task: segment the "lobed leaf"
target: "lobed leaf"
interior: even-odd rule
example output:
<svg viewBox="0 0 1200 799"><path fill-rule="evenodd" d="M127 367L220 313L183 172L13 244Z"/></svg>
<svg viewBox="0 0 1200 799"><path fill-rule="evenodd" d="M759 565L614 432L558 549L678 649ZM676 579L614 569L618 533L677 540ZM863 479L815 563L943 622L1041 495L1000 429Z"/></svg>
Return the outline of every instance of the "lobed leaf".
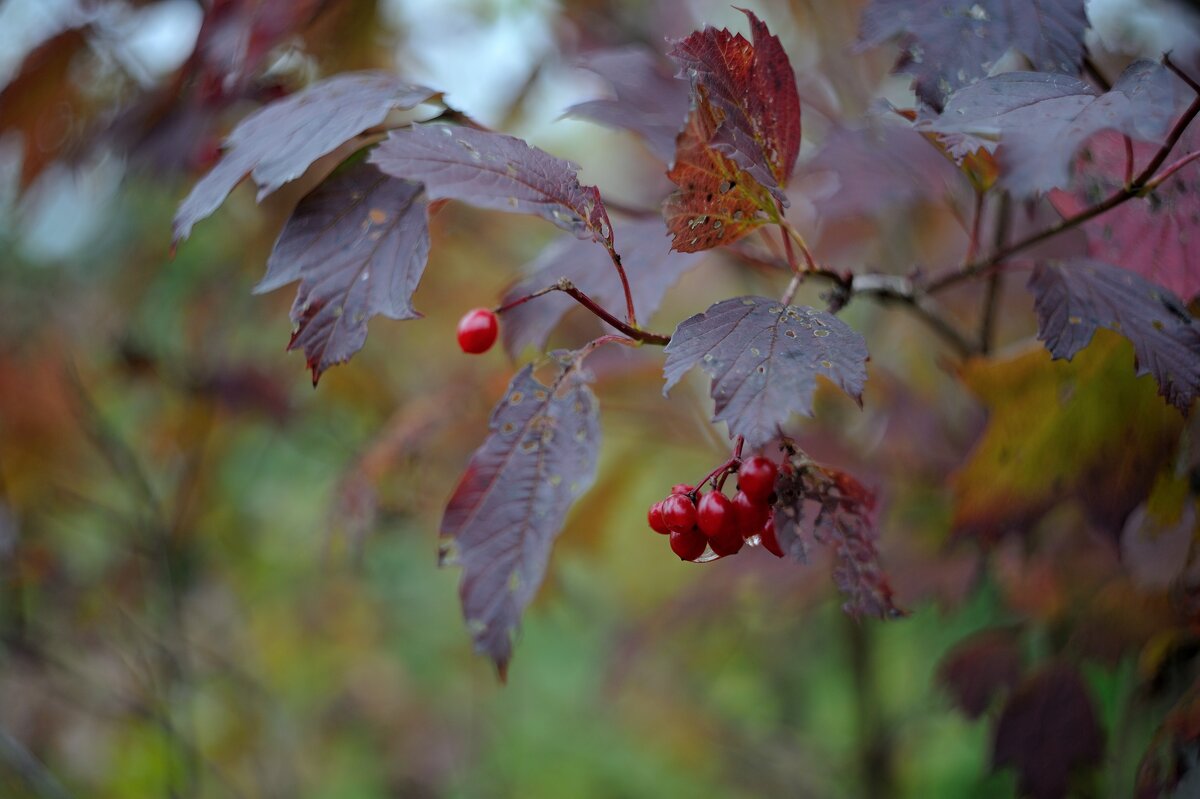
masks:
<svg viewBox="0 0 1200 799"><path fill-rule="evenodd" d="M564 112L564 116L587 119L609 127L629 130L639 135L653 154L667 165L674 161L677 135L687 120L689 107L687 85L668 74L661 66L657 57L643 48L629 47L595 53L587 57L580 65L608 81L614 89L615 98L589 101L571 106Z"/></svg>
<svg viewBox="0 0 1200 799"><path fill-rule="evenodd" d="M211 171L197 183L177 211L174 222L174 238L176 242L188 237L193 226L217 209L236 185L249 175L259 187L258 200L300 176L318 159L330 153L364 131L382 123L391 110L411 108L436 97L435 90L406 83L390 73L367 71L341 74L314 84L295 94L267 105L249 116L237 125L225 142L226 153Z"/></svg>
<svg viewBox="0 0 1200 799"><path fill-rule="evenodd" d="M660 218L616 220L614 226L622 243L622 262L629 280L634 301L642 318L649 319L658 308L667 290L684 273L697 264L702 256L672 252ZM624 302L623 288L604 251L576 238L564 236L545 247L535 260L526 267L528 276L510 288L500 303L504 305L565 278L604 307L621 307ZM515 357L528 345L541 350L552 331L568 311L578 306L573 299L558 293L552 293L510 309L503 314L502 334L506 350Z"/></svg>
<svg viewBox="0 0 1200 799"><path fill-rule="evenodd" d="M1012 47L1027 57L1036 71L1078 75L1084 52L1083 40L1087 24L1084 0L874 0L863 13L860 32L862 45L875 46L899 37L902 53L893 71L913 76L917 98L938 111L955 91L984 77L1000 58Z"/></svg>
<svg viewBox="0 0 1200 799"><path fill-rule="evenodd" d="M420 184L389 177L364 160L331 177L302 199L283 229L268 260L266 275L253 291L261 294L298 280L300 285L290 313L294 329L288 349L303 348L315 384L328 367L347 361L365 344L368 319L378 314L399 320L420 318L410 301L425 268L430 245L426 203Z"/></svg>
<svg viewBox="0 0 1200 799"><path fill-rule="evenodd" d="M1115 130L1139 140L1158 141L1166 135L1179 108L1181 81L1161 64L1143 60L1128 66L1108 93L1099 94L1083 81L1067 75L1016 71L986 78L953 94L941 116L920 126L951 139L950 153L960 159L979 149L993 150L999 144L997 155L1001 172L998 184L1021 197L1068 185L1074 155L1092 135L1103 130Z"/></svg>
<svg viewBox="0 0 1200 799"><path fill-rule="evenodd" d="M597 401L575 365L565 365L551 384L542 384L529 364L513 378L506 393L492 412L489 436L474 453L447 506L441 524L440 563L460 563L463 569L459 589L464 615L478 651L491 657L504 677L512 651L512 640L523 612L542 582L552 547L572 503L591 484L596 468L600 436Z"/></svg>
<svg viewBox="0 0 1200 799"><path fill-rule="evenodd" d="M370 160L386 173L401 178L423 182L432 200L454 199L482 208L540 216L580 238L593 239L609 247L614 243L607 213L596 187L581 185L577 179L578 165L552 156L516 137L459 126L432 124L394 131L371 153Z"/></svg>
<svg viewBox="0 0 1200 799"><path fill-rule="evenodd" d="M1093 259L1079 258L1070 261L1041 263L1035 269L1027 286L1034 295L1040 338L1055 358L1070 359L1091 341L1098 327L1110 329L1126 337L1134 346L1137 375L1152 374L1159 385L1159 393L1186 414L1200 392L1200 324L1175 295L1132 272Z"/></svg>
<svg viewBox="0 0 1200 799"><path fill-rule="evenodd" d="M1191 165L1170 178L1147 196L1131 199L1082 225L1088 240L1089 253L1096 259L1122 267L1164 287L1189 302L1200 295L1200 269L1195 268L1192 241L1200 232L1200 171ZM1106 131L1094 136L1080 153L1069 191L1054 191L1049 198L1059 213L1071 216L1123 189L1127 154L1121 136ZM1176 147L1180 154L1200 150L1200 132L1192 125ZM1135 169L1143 169L1158 147L1135 141L1133 149Z"/></svg>
<svg viewBox="0 0 1200 799"><path fill-rule="evenodd" d="M710 141L712 147L730 158L761 185L771 190L784 205L787 199L778 190L787 184L794 168L801 140L801 107L793 70L781 43L751 11L740 8L750 21L753 43L726 29L706 28L678 41L670 54L681 67L679 76L691 79L694 97L711 105L718 125Z"/></svg>
<svg viewBox="0 0 1200 799"><path fill-rule="evenodd" d="M794 412L812 415L812 402L818 375L830 380L859 403L866 378L867 347L862 337L838 318L815 308L784 305L764 297L739 297L723 301L680 323L666 349L664 394L668 392L688 370L697 365L712 377L711 395L715 401L715 421L727 421L731 438L743 435L747 447L755 449L776 438L780 428Z"/></svg>

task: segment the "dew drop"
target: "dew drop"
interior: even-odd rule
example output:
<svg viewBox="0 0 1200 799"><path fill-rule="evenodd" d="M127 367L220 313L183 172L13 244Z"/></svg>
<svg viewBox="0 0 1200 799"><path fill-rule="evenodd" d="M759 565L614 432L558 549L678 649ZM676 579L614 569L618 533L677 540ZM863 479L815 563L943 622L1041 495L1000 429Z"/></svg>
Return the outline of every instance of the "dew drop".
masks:
<svg viewBox="0 0 1200 799"><path fill-rule="evenodd" d="M785 331L785 336L793 339L797 337L797 333L793 330L789 329Z"/></svg>
<svg viewBox="0 0 1200 799"><path fill-rule="evenodd" d="M510 404L515 405L519 404L523 400L524 394L519 391L515 391L510 395L509 400Z"/></svg>
<svg viewBox="0 0 1200 799"><path fill-rule="evenodd" d="M830 335L830 332L826 329L820 328L813 331L813 335L816 337L826 337Z"/></svg>
<svg viewBox="0 0 1200 799"><path fill-rule="evenodd" d="M827 369L832 369L832 363L828 360L821 360L820 363L821 366Z"/></svg>

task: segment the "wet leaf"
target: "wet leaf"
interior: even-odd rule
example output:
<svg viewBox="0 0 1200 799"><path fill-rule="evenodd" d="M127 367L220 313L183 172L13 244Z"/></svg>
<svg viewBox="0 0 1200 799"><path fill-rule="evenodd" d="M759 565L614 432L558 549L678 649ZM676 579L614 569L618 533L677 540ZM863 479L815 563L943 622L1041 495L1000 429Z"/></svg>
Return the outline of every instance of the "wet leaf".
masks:
<svg viewBox="0 0 1200 799"><path fill-rule="evenodd" d="M1028 285L1034 296L1040 337L1055 358L1070 359L1090 342L1098 326L1119 332L1133 343L1137 375L1152 374L1159 385L1159 393L1186 414L1200 391L1200 323L1190 315L1177 296L1134 273L1096 260L1080 258L1068 261L1042 263L1035 268Z"/></svg>
<svg viewBox="0 0 1200 799"><path fill-rule="evenodd" d="M794 412L812 416L812 401L819 375L831 381L859 403L866 378L867 348L862 336L831 314L810 307L786 306L764 297L737 297L715 304L706 311L681 322L666 349L664 394L668 392L690 368L698 365L713 378L711 394L716 403L714 421L728 422L730 437L745 436L746 446L753 450L777 437L780 429Z"/></svg>
<svg viewBox="0 0 1200 799"><path fill-rule="evenodd" d="M622 259L640 319L649 320L658 308L666 292L682 274L696 265L702 256L672 252L662 221L656 218L613 221L616 237L621 243ZM526 269L529 275L507 291L501 305L553 284L560 278L566 278L605 308L623 307L624 295L622 286L606 253L587 242L571 237L563 236L546 247ZM556 293L543 296L505 312L501 329L506 350L515 357L527 346L542 348L550 334L568 311L579 306L572 298Z"/></svg>
<svg viewBox="0 0 1200 799"><path fill-rule="evenodd" d="M386 173L397 177L424 182L431 200L454 199L482 208L539 216L583 239L593 239L607 246L613 243L611 226L598 189L578 183L576 164L557 158L515 137L458 126L431 124L395 131L371 153L370 160Z"/></svg>
<svg viewBox="0 0 1200 799"><path fill-rule="evenodd" d="M955 91L981 79L1011 47L1027 57L1037 71L1078 75L1084 51L1083 38L1088 24L1083 0L874 0L863 13L860 34L863 45L874 46L898 37L902 51L894 72L912 75L918 99L938 110Z"/></svg>
<svg viewBox="0 0 1200 799"><path fill-rule="evenodd" d="M710 104L718 125L709 145L727 156L763 186L776 191L776 196L786 205L786 201L777 190L786 185L793 171L801 139L801 108L793 70L781 43L751 11L741 9L750 21L753 43L726 29L705 28L677 42L670 55L681 66L679 77L690 79L693 89L693 107L702 103Z"/></svg>
<svg viewBox="0 0 1200 799"><path fill-rule="evenodd" d="M564 112L565 116L590 120L609 127L629 130L639 135L653 154L667 165L674 161L677 135L685 124L689 108L687 83L673 78L654 54L640 47L628 47L594 53L584 59L581 66L595 73L609 82L615 95L614 99L595 100L573 105Z"/></svg>
<svg viewBox="0 0 1200 799"><path fill-rule="evenodd" d="M440 561L463 566L459 590L465 618L478 651L493 660L504 677L520 617L542 583L553 543L574 500L591 485L595 473L600 437L597 401L576 367L566 366L550 385L538 381L530 364L519 372L492 413L489 436L474 453L447 506L441 525Z"/></svg>
<svg viewBox="0 0 1200 799"><path fill-rule="evenodd" d="M1131 271L1170 290L1188 302L1200 295L1200 269L1195 269L1193 239L1200 230L1200 170L1193 164L1171 177L1146 197L1131 199L1083 225L1092 257ZM1069 191L1054 191L1049 198L1060 213L1069 217L1121 190L1124 183L1126 154L1120 135L1109 132L1094 136L1079 155ZM1200 132L1193 123L1174 150L1179 156L1200 149ZM1134 142L1135 170L1143 169L1158 148L1154 145Z"/></svg>
<svg viewBox="0 0 1200 799"><path fill-rule="evenodd" d="M993 754L993 765L998 768L1011 767L1017 771L1019 792L1035 799L1060 799L1070 794L1071 779L1074 772L1099 765L1104 753L1104 737L1093 702L1083 678L1075 667L1064 663L1057 663L1047 666L1026 680L1009 699L997 724Z"/></svg>
<svg viewBox="0 0 1200 799"><path fill-rule="evenodd" d="M174 224L175 241L187 238L193 226L216 210L234 187L249 175L259 187L259 200L300 176L318 159L336 149L364 131L383 122L390 110L411 108L437 96L436 91L407 83L386 72L357 72L343 74L318 82L295 94L270 104L250 115L235 127L225 143L225 154L213 169L197 183L177 211Z"/></svg>
<svg viewBox="0 0 1200 799"><path fill-rule="evenodd" d="M301 201L283 229L268 260L267 273L254 292L265 293L297 280L301 282L290 314L294 329L288 349L303 348L315 385L326 368L349 360L365 343L368 319L378 314L399 320L420 318L410 301L423 273L430 247L426 204L420 184L389 177L362 160L330 178Z"/></svg>
<svg viewBox="0 0 1200 799"><path fill-rule="evenodd" d="M1075 498L1095 523L1116 533L1130 511L1145 498L1158 472L1170 462L1184 422L1180 414L1157 397L1152 379L1136 377L1129 368L1132 348L1116 334L1100 330L1091 345L1069 362L1055 361L1041 347L1002 360L972 359L962 369L961 378L989 410L988 426L954 479L955 501L954 527L959 533L992 539L1010 531L1023 531L1059 503Z"/></svg>
<svg viewBox="0 0 1200 799"><path fill-rule="evenodd" d="M970 718L977 719L989 708L998 697L1010 691L1020 682L1023 670L1020 642L1012 630L990 629L975 634L958 643L942 660L937 673L938 682L948 691L961 711Z"/></svg>
<svg viewBox="0 0 1200 799"><path fill-rule="evenodd" d="M1115 130L1139 140L1161 141L1180 108L1182 82L1161 64L1142 60L1127 67L1110 91L1100 95L1083 81L1067 75L1017 71L988 77L953 94L940 117L919 126L945 136L956 159L982 149L996 151L1000 169L999 185L1022 197L1068 185L1074 155L1092 135L1103 130Z"/></svg>

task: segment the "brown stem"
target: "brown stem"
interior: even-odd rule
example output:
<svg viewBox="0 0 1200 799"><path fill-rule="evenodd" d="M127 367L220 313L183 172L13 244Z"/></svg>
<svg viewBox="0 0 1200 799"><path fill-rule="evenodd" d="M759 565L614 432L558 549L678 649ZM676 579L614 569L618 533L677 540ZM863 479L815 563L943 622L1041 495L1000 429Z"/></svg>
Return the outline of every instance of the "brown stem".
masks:
<svg viewBox="0 0 1200 799"><path fill-rule="evenodd" d="M670 342L670 336L642 330L622 321L597 303L566 278L561 278L557 283L526 295L495 309L494 313L501 314L535 298L556 291L562 292L570 296L602 320L635 341L664 346Z"/></svg>
<svg viewBox="0 0 1200 799"><path fill-rule="evenodd" d="M975 259L978 250L981 221L983 215L985 196L985 192L976 189L974 198L973 215L970 232L970 237L967 251L964 257L964 263L969 263Z"/></svg>
<svg viewBox="0 0 1200 799"><path fill-rule="evenodd" d="M630 284L622 263L621 257L612 245L606 243L606 248L622 285L626 307L626 321L631 328L636 329L638 325ZM609 225L611 231L611 221Z"/></svg>
<svg viewBox="0 0 1200 799"><path fill-rule="evenodd" d="M995 320L999 297L1002 285L1002 273L994 270L989 276L985 296L978 341L978 348L982 354L987 354L991 351L994 335ZM1005 246L1010 220L1010 197L1006 193L1001 195L1000 205L997 211L996 228L993 249L1000 250Z"/></svg>

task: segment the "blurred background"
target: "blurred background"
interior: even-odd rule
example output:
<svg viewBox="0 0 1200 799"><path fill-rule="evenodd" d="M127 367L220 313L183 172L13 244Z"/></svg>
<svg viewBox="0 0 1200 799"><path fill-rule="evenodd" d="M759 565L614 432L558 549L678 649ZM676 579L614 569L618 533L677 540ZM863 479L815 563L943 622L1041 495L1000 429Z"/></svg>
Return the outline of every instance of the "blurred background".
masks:
<svg viewBox="0 0 1200 799"><path fill-rule="evenodd" d="M1104 740L1103 756L1062 752L1076 796L1129 797L1141 759L1170 711L1185 721L1195 669L1197 600L1181 587L1196 518L1177 443L1198 438L1158 405L1129 421L1086 404L1098 454L1028 478L1031 512L1016 533L992 538L954 532L966 481L1004 481L1003 468L971 455L993 410L1022 426L1046 413L1037 396L1004 406L1012 363L1051 369L1035 347L1031 304L1016 281L1003 288L994 361L967 365L903 311L856 301L842 316L869 340L872 368L863 411L837 392L820 393L816 418L796 421L797 437L812 456L853 473L880 493L880 548L907 619L886 623L846 618L823 559L799 567L756 550L709 565L681 563L646 526L645 509L675 483L696 481L729 453L700 379L662 398L660 350L595 358L604 440L597 482L571 514L538 597L526 615L506 687L472 650L457 602L457 571L435 567L439 514L517 364L502 352L462 356L453 325L468 307L492 306L556 232L542 221L449 206L432 221L433 253L416 301L422 321L373 320L365 350L312 386L301 355L288 352L290 290L250 295L291 207L323 176L309 175L259 203L244 185L172 255L171 220L176 205L218 155L221 138L253 108L341 70L384 67L445 92L449 105L582 165L581 179L627 207L654 208L667 187L661 165L635 137L560 116L570 104L612 95L610 85L578 64L591 53L634 44L655 53L705 23L747 31L737 10L708 0L144 0L140 2L0 1L0 221L0 797L1012 797L1019 787L1013 770L991 766L1001 718L1054 667L1079 678L1085 698L1081 736ZM878 98L911 108L908 78L889 75L897 49L856 47L862 1L751 3L783 41L799 77L806 135L789 215L831 265L899 273L956 264L966 247L970 184L914 133L878 124ZM1092 58L1111 80L1132 57L1195 48L1195 12L1185 3L1090 2ZM781 292L785 275L719 252L703 259L672 291L649 327L664 331L720 298ZM1102 395L1153 404L1154 384L1133 378L1127 345L1113 336L1077 364L1124 363ZM595 334L592 319L571 313L551 344L578 345ZM969 324L981 289L967 285L952 296L950 318ZM1144 424L1155 432L1132 472L1120 468ZM1054 217L1050 207L1029 206L1027 225ZM820 287L803 287L800 301L820 304Z"/></svg>

